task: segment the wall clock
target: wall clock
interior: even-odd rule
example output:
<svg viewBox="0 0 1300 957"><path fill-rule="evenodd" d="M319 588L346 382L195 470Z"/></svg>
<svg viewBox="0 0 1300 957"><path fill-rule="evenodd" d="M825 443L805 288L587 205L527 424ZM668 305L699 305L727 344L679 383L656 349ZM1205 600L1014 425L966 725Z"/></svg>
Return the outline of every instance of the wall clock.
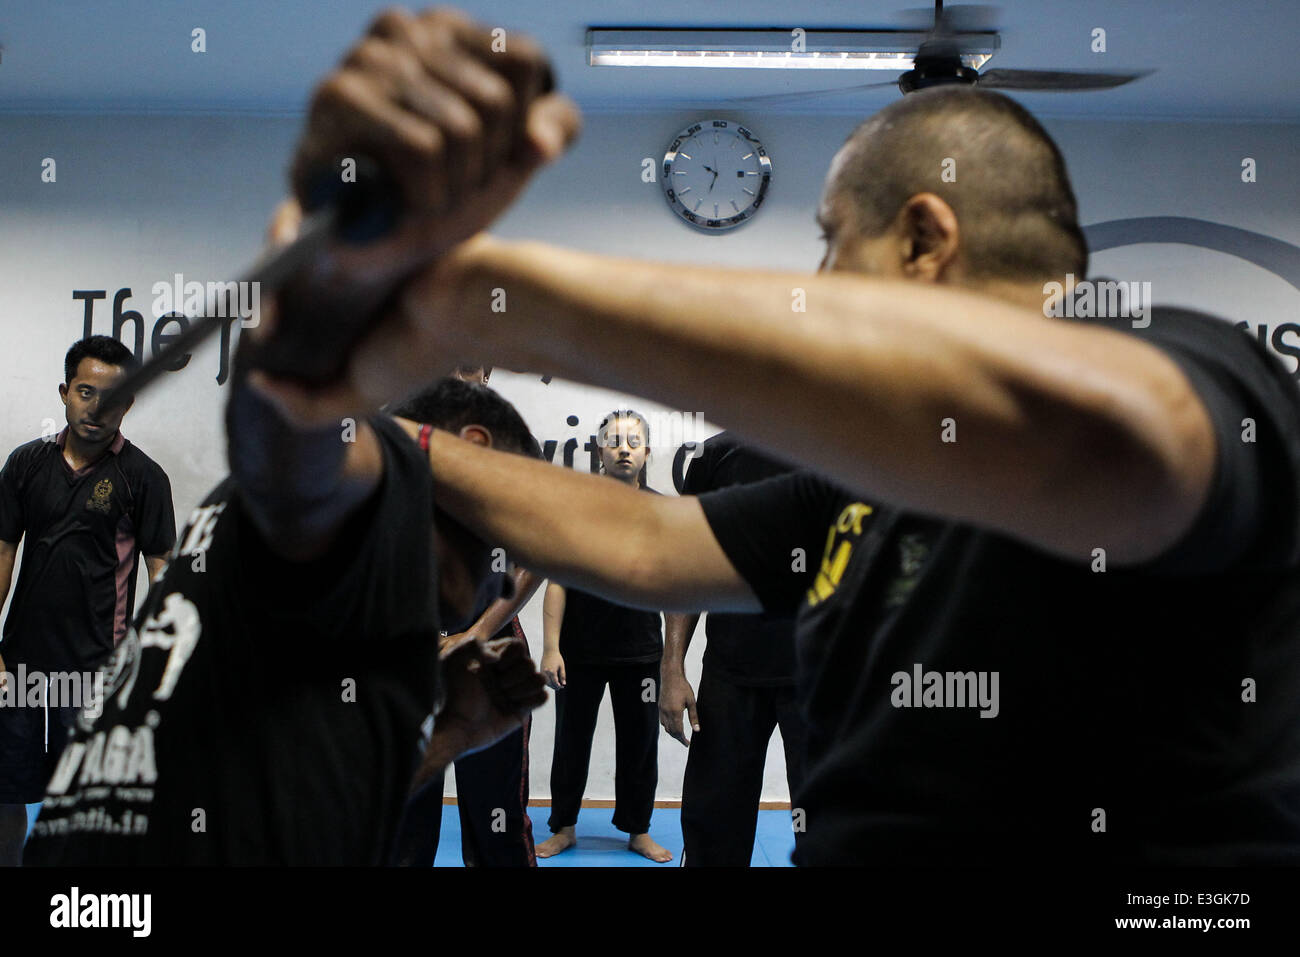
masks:
<svg viewBox="0 0 1300 957"><path fill-rule="evenodd" d="M735 122L715 119L700 121L680 131L667 148L662 166L661 184L668 203L673 212L692 226L711 233L732 229L751 219L763 203L772 175L772 164L766 150L751 130Z"/></svg>

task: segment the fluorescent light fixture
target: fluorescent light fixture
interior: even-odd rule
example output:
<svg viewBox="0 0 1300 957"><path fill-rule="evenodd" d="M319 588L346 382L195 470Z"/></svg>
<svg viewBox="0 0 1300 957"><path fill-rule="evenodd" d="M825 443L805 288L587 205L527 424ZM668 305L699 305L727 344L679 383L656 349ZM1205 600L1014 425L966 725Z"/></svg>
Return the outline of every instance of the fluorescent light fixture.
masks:
<svg viewBox="0 0 1300 957"><path fill-rule="evenodd" d="M714 68L890 70L896 72L912 69L916 52L929 34L899 31L831 31L803 30L798 37L793 30L685 29L681 30L592 28L587 31L589 65ZM960 44L962 65L980 70L1000 46L997 33L959 34L953 41Z"/></svg>

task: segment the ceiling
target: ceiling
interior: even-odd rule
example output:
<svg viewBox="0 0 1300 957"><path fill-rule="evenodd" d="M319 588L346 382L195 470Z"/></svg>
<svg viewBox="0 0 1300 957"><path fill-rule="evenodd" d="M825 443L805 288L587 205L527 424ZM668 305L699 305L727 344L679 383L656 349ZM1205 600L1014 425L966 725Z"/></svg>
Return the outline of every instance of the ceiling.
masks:
<svg viewBox="0 0 1300 957"><path fill-rule="evenodd" d="M192 0L183 4L150 0L0 0L0 113L114 112L240 112L274 114L300 112L314 84L385 4L371 0ZM1003 0L997 17L1002 49L986 67L1127 71L1153 68L1156 72L1122 89L1103 92L1016 94L1040 115L1300 121L1300 85L1295 72L1296 48L1300 43L1300 2L1285 0ZM486 25L528 31L552 53L560 85L591 112L725 107L731 98L846 86L888 79L888 74L829 71L707 70L587 67L583 32L590 26L846 28L883 29L906 26L901 7L926 5L918 0L816 0L801 8L785 0L510 0L463 0L465 9ZM764 111L862 114L900 94L888 88L761 107ZM206 30L207 53L192 53L189 39L194 26ZM1106 30L1107 53L1091 53L1092 30Z"/></svg>

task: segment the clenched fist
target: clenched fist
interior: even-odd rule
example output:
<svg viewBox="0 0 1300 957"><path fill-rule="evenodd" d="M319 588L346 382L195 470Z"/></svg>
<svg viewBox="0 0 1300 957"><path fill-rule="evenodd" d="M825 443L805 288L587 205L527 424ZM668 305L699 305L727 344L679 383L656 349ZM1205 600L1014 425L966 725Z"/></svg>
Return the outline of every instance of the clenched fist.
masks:
<svg viewBox="0 0 1300 957"><path fill-rule="evenodd" d="M306 129L293 161L292 182L298 200L308 205L320 177L343 177L345 159L369 155L391 179L400 194L402 217L395 236L339 255L346 269L392 274L429 261L488 226L517 196L535 171L560 156L579 134L580 116L571 99L551 91L551 69L540 47L525 35L478 25L457 10L439 8L416 15L395 10L382 13L337 69L323 80L313 95Z"/></svg>
<svg viewBox="0 0 1300 957"><path fill-rule="evenodd" d="M296 200L279 208L272 225L272 244L290 241L298 229L302 205L310 205L318 193L349 189L349 161L372 159L398 193L399 218L393 233L363 245L335 244L296 276L267 311L269 319L249 340L250 381L301 424L318 424L367 410L405 394L452 367L460 356L444 355L392 308L401 287L422 269L482 231L519 195L534 172L559 157L578 135L581 117L571 100L551 90L551 69L539 46L525 35L479 26L457 11L442 8L415 15L395 10L381 14L339 67L316 88L291 173Z"/></svg>
<svg viewBox="0 0 1300 957"><path fill-rule="evenodd" d="M434 737L449 741L453 758L489 746L520 726L524 716L547 701L543 678L537 671L523 643L511 638L484 640L466 634L460 641L447 643L439 649L446 690L445 704L435 721Z"/></svg>

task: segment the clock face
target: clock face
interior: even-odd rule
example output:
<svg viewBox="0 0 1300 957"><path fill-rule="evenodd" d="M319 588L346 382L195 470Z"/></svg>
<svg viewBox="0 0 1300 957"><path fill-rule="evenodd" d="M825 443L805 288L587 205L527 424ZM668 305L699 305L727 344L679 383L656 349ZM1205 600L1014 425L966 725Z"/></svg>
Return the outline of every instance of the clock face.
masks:
<svg viewBox="0 0 1300 957"><path fill-rule="evenodd" d="M677 215L694 226L711 232L733 228L749 220L762 204L771 178L772 166L765 149L752 132L740 125L726 120L705 120L681 130L667 149L662 166L662 185L669 205Z"/></svg>

